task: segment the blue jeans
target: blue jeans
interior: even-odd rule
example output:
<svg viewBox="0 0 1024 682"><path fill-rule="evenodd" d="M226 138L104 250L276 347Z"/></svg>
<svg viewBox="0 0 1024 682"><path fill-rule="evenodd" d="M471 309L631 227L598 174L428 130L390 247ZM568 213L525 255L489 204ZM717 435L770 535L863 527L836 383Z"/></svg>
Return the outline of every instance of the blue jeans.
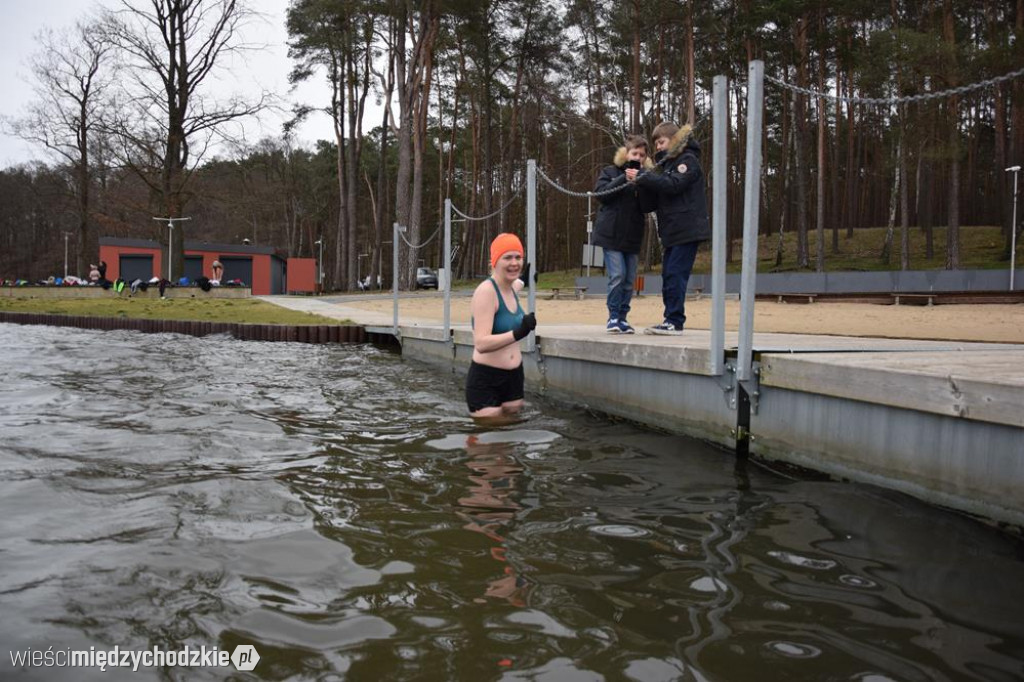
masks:
<svg viewBox="0 0 1024 682"><path fill-rule="evenodd" d="M662 280L662 291L664 307L664 319L670 322L681 330L685 322L685 299L688 283L700 242L692 242L667 248L664 252Z"/></svg>
<svg viewBox="0 0 1024 682"><path fill-rule="evenodd" d="M605 249L604 254L605 271L608 277L608 284L607 305L610 319L626 320L630 309L630 304L633 293L637 270L638 254L629 254L618 251L612 251Z"/></svg>

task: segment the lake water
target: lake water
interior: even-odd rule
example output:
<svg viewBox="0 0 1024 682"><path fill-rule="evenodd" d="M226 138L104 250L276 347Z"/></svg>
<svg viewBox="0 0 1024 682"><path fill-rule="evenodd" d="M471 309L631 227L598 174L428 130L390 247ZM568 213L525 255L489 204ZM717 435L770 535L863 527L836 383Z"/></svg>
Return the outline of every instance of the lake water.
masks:
<svg viewBox="0 0 1024 682"><path fill-rule="evenodd" d="M251 675L264 679L434 680L910 680L1010 680L1024 678L1024 548L1017 538L970 519L871 486L780 477L705 444L533 400L520 424L487 428L466 418L460 379L372 347L303 344L0 325L0 679L218 679L239 674L232 669L148 669L132 676L119 669L12 667L9 651L167 648L255 646L261 660Z"/></svg>

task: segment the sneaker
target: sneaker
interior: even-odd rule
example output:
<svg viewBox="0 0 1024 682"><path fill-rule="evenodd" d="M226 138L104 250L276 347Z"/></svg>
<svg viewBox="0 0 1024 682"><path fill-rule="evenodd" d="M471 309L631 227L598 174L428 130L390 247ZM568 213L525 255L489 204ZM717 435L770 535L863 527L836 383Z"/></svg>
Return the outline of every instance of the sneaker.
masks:
<svg viewBox="0 0 1024 682"><path fill-rule="evenodd" d="M660 324L644 329L644 334L663 335L670 335L672 336L681 335L683 330L667 320Z"/></svg>
<svg viewBox="0 0 1024 682"><path fill-rule="evenodd" d="M635 334L635 329L625 320L621 320L618 322L618 326L620 333L625 334Z"/></svg>
<svg viewBox="0 0 1024 682"><path fill-rule="evenodd" d="M617 334L622 332L619 321L616 319L611 319L607 322L606 329L607 333Z"/></svg>

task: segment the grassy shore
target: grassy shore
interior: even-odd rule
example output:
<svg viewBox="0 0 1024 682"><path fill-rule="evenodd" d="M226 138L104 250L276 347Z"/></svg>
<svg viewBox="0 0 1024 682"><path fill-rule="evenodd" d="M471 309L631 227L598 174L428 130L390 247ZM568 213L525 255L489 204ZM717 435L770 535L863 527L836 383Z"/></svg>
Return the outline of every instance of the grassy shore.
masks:
<svg viewBox="0 0 1024 682"><path fill-rule="evenodd" d="M180 298L166 299L118 298L82 299L34 299L11 297L0 297L0 311L54 314L77 316L202 321L234 323L297 325L334 325L351 323L302 312L290 310L256 299L202 299Z"/></svg>

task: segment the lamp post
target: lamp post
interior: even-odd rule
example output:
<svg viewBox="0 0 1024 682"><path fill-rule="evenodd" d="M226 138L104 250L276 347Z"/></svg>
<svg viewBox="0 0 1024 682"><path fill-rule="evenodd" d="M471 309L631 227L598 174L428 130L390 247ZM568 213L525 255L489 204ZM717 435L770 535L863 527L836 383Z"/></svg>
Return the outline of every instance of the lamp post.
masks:
<svg viewBox="0 0 1024 682"><path fill-rule="evenodd" d="M357 255L357 287L362 287L361 268L361 261L364 257L368 257L370 253L362 253Z"/></svg>
<svg viewBox="0 0 1024 682"><path fill-rule="evenodd" d="M313 243L319 247L318 270L318 282L320 290L320 293L323 293L323 241L322 238Z"/></svg>
<svg viewBox="0 0 1024 682"><path fill-rule="evenodd" d="M63 232L64 238L64 280L66 280L68 275L68 241L69 233L66 231Z"/></svg>
<svg viewBox="0 0 1024 682"><path fill-rule="evenodd" d="M154 220L163 221L167 221L167 225L169 230L168 255L167 272L167 280L173 282L172 270L173 256L173 230L175 221L186 221L191 220L191 217L180 217L176 218L172 217L153 217Z"/></svg>
<svg viewBox="0 0 1024 682"><path fill-rule="evenodd" d="M1008 172L1013 172L1014 176L1014 192L1011 231L1011 248L1010 271L1010 283L1009 287L1010 291L1014 290L1015 262L1017 223L1016 216L1017 208L1018 176L1022 167L1019 164L1005 169Z"/></svg>

